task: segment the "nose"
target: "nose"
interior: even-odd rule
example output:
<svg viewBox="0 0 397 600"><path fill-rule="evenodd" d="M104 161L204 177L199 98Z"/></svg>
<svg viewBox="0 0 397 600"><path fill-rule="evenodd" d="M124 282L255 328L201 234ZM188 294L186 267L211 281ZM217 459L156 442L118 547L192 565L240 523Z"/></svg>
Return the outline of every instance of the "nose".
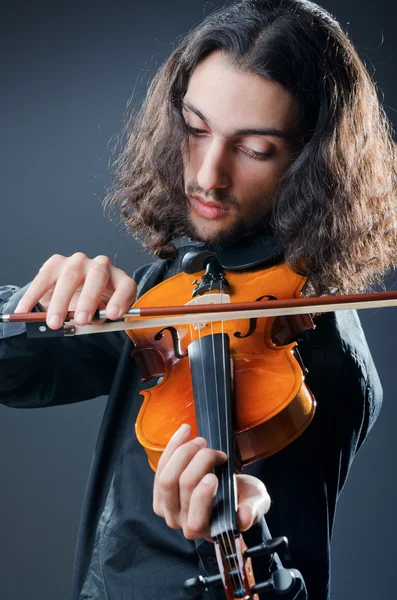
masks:
<svg viewBox="0 0 397 600"><path fill-rule="evenodd" d="M204 190L210 190L220 188L226 188L230 186L231 181L230 166L228 162L227 151L222 140L213 140L206 148L203 156L201 165L197 174L197 181L199 186Z"/></svg>

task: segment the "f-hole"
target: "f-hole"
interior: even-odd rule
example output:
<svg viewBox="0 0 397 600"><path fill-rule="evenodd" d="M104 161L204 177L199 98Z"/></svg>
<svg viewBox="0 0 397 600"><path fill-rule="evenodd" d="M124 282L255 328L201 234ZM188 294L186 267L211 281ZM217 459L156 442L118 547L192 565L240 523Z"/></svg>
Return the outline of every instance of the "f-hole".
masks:
<svg viewBox="0 0 397 600"><path fill-rule="evenodd" d="M246 334L244 335L240 332L238 332L234 333L234 336L240 339L246 338L249 337L255 333L257 324L257 319L255 316L254 318L250 318L250 321L249 328ZM256 299L255 301L258 302L266 298L269 300L277 300L277 297L275 297L271 295L265 295Z"/></svg>
<svg viewBox="0 0 397 600"><path fill-rule="evenodd" d="M175 355L178 359L182 359L188 355L188 353L183 354L181 349L180 342L177 331L174 327L166 327L161 330L155 335L154 339L157 341L161 340L165 334L162 332L169 331L172 338L174 351Z"/></svg>

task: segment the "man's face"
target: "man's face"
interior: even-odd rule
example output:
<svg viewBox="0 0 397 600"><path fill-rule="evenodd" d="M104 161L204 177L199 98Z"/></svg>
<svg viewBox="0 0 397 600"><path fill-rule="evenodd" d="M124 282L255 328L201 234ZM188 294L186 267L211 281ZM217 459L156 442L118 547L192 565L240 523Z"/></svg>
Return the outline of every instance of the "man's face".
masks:
<svg viewBox="0 0 397 600"><path fill-rule="evenodd" d="M233 69L219 51L211 54L197 66L191 76L186 94L183 100L183 115L189 130L189 155L183 147L185 192L189 203L188 210L190 233L193 238L217 244L229 243L241 236L254 232L259 229L271 210L273 193L280 178L295 156L298 148L296 139L297 127L297 109L293 97L278 83L265 80L254 74Z"/></svg>

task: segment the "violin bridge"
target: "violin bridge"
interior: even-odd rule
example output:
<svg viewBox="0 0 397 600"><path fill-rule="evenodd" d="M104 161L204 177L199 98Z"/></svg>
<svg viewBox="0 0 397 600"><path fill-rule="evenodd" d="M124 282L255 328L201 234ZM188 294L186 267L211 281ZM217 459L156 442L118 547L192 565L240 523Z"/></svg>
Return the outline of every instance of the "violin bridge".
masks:
<svg viewBox="0 0 397 600"><path fill-rule="evenodd" d="M229 294L220 292L211 292L195 297L186 304L186 306L191 305L216 304L227 303L231 302ZM193 329L197 331L206 327L207 327L207 323L203 321L200 321L193 324Z"/></svg>

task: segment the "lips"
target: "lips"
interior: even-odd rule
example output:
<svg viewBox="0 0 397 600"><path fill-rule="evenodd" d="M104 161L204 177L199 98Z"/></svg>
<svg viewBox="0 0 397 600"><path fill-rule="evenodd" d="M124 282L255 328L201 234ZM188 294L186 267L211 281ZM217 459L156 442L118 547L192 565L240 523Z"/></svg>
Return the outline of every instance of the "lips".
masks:
<svg viewBox="0 0 397 600"><path fill-rule="evenodd" d="M202 200L199 196L195 195L191 195L191 203L194 210L202 217L209 219L215 219L220 218L226 215L230 211L212 200L206 201Z"/></svg>

